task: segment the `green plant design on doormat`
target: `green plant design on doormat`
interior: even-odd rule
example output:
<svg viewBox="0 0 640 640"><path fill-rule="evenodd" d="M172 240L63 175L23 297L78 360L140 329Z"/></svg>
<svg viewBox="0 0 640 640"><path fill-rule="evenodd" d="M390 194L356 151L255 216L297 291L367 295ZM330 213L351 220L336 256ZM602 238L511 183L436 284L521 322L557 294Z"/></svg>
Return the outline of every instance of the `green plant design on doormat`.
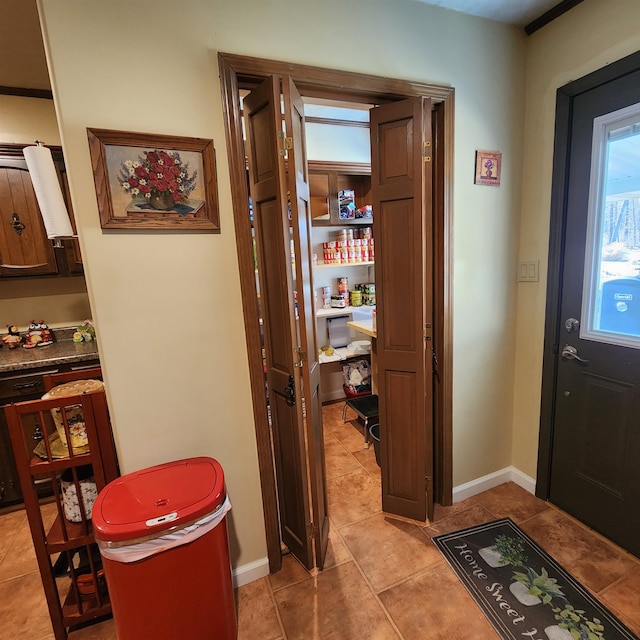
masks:
<svg viewBox="0 0 640 640"><path fill-rule="evenodd" d="M572 605L567 604L561 609L558 607L552 608L559 627L568 631L575 640L604 640L604 627L598 618L589 619L585 614L584 610L575 609Z"/></svg>
<svg viewBox="0 0 640 640"><path fill-rule="evenodd" d="M523 542L520 538L516 538L503 534L496 537L493 547L499 554L501 559L502 566L510 565L516 567L520 566L524 567L527 561L527 557L524 552L524 547Z"/></svg>
<svg viewBox="0 0 640 640"><path fill-rule="evenodd" d="M537 596L545 604L550 603L552 599L557 597L564 598L564 594L556 579L549 576L544 566L539 574L533 569L528 567L525 572L514 572L513 576L515 580L525 585L528 589L528 593L533 596Z"/></svg>

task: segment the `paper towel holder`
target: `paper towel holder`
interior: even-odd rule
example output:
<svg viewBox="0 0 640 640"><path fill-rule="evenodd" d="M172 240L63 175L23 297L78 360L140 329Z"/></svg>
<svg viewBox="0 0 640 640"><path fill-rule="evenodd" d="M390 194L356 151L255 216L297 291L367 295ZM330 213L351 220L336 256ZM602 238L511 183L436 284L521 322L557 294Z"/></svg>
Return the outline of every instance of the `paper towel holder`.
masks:
<svg viewBox="0 0 640 640"><path fill-rule="evenodd" d="M54 240L54 247L62 247L61 238L77 238L73 231L68 211L65 203L50 149L46 147L41 140L34 140L35 146L28 146L23 149L23 153L31 179L48 239Z"/></svg>

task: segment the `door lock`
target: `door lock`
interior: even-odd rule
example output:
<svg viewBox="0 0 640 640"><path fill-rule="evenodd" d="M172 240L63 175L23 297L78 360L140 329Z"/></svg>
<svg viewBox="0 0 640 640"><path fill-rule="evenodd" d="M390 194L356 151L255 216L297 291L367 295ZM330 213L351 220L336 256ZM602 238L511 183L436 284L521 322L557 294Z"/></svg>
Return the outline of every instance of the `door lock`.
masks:
<svg viewBox="0 0 640 640"><path fill-rule="evenodd" d="M580 324L579 320L575 318L569 318L565 321L564 326L568 333L571 333L579 330Z"/></svg>

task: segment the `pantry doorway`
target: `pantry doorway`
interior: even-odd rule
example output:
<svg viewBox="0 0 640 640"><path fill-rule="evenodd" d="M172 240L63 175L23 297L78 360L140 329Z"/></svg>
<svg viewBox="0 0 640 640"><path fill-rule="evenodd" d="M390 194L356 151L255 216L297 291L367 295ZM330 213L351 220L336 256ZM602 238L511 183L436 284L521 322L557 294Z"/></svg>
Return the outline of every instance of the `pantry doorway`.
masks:
<svg viewBox="0 0 640 640"><path fill-rule="evenodd" d="M401 436L393 435L395 451L382 452L392 464L383 467L383 510L394 513L404 513L393 501L417 502L412 498L421 491L442 504L450 504L452 489L451 420L451 299L451 221L453 105L454 89L316 68L219 53L223 102L226 118L232 189L251 380L268 549L271 573L281 566L281 540L274 463L271 451L268 410L264 402L264 376L254 268L252 228L247 213L249 194L239 95L240 90L254 89L270 76L290 77L302 95L377 105L400 104L428 104L430 131L420 152L418 168L406 166L406 173L422 173L422 162L431 163L429 172L432 182L411 195L433 212L428 221L430 229L413 227L402 235L398 224L394 235L389 231L387 247L397 253L385 257L391 273L393 264L408 257L397 252L404 241L405 247L416 234L424 249L427 260L424 272L429 274L428 290L432 293L425 302L418 295L413 318L423 317L429 320L420 328L420 347L408 358L418 370L427 371L430 375L413 377L414 388L406 407L393 403L394 385L408 376L399 361L408 354L401 344L394 354L393 340L385 342L382 373L390 389L381 396L381 411L404 412L407 428ZM413 149L416 140L410 139L416 122L407 125L406 114L399 114L396 124L382 118L381 139L389 144L401 130L407 139L405 146ZM402 210L404 195L392 185L396 176L378 171L382 187L395 194L384 196L378 205ZM324 465L307 459L306 473L318 473L316 487L324 483ZM395 337L393 315L389 311L385 336ZM429 417L420 416L420 406L429 408ZM404 455L409 463L401 467L398 461ZM432 305L433 311L428 317L422 312ZM415 387L426 380L430 381L424 389ZM411 446L422 438L423 448ZM427 517L413 511L410 517ZM307 430L303 438L316 437ZM393 282L389 280L388 291L393 292ZM398 158L390 159L397 169ZM401 269L406 276L407 262ZM428 472L420 478L422 467Z"/></svg>

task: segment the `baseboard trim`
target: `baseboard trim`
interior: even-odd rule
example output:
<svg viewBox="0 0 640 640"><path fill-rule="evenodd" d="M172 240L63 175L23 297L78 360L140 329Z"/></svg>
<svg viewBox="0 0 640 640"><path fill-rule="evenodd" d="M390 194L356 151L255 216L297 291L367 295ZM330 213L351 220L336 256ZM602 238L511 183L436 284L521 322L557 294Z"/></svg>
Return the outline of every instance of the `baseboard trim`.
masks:
<svg viewBox="0 0 640 640"><path fill-rule="evenodd" d="M535 494L535 479L525 474L522 471L512 466L503 469L481 477L453 488L453 503L456 503L502 484L509 482L514 482L531 494Z"/></svg>
<svg viewBox="0 0 640 640"><path fill-rule="evenodd" d="M232 572L233 586L236 588L243 586L261 578L269 575L269 565L268 558L266 557L231 570Z"/></svg>

